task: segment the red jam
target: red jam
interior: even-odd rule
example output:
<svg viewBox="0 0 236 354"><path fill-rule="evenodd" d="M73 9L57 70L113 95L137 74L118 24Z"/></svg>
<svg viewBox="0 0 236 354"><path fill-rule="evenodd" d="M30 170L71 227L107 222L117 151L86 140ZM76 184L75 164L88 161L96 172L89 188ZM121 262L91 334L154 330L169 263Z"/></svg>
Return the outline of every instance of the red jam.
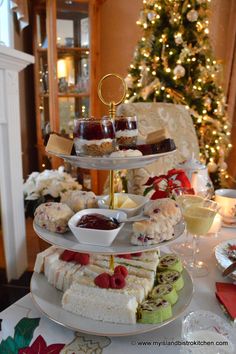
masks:
<svg viewBox="0 0 236 354"><path fill-rule="evenodd" d="M114 139L115 137L115 133L113 124L111 120L107 119L96 120L94 119L79 119L76 123L74 130L74 138L77 138L87 140L98 140L110 138L110 139Z"/></svg>
<svg viewBox="0 0 236 354"><path fill-rule="evenodd" d="M122 117L116 117L115 120L115 129L116 131L123 130L121 131L128 130L136 130L137 128L137 119L136 121L135 117L124 117L120 116Z"/></svg>
<svg viewBox="0 0 236 354"><path fill-rule="evenodd" d="M101 214L94 213L92 214L83 215L77 224L78 227L83 228L93 229L106 230L110 230L115 229L119 227L119 223L116 219L107 217Z"/></svg>

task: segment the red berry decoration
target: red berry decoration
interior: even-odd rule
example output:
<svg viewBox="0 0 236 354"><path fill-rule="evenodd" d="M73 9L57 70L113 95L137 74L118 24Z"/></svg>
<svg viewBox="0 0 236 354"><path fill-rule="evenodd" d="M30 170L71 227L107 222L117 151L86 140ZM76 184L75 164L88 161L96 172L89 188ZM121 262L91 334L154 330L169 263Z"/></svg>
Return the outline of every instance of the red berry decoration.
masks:
<svg viewBox="0 0 236 354"><path fill-rule="evenodd" d="M132 258L131 254L119 254L121 255L117 255L117 257L127 259L132 259Z"/></svg>
<svg viewBox="0 0 236 354"><path fill-rule="evenodd" d="M89 264L89 260L90 258L89 254L80 253L76 252L74 256L74 261L82 265L86 265Z"/></svg>
<svg viewBox="0 0 236 354"><path fill-rule="evenodd" d="M106 272L99 274L94 280L95 285L96 285L101 288L106 288L107 290L110 286L110 280L111 276L107 273Z"/></svg>
<svg viewBox="0 0 236 354"><path fill-rule="evenodd" d="M114 270L114 274L120 274L125 278L127 277L128 273L128 271L126 267L122 265L117 265L119 266L116 266Z"/></svg>
<svg viewBox="0 0 236 354"><path fill-rule="evenodd" d="M74 260L74 255L75 257L76 252L71 251L67 250L65 250L60 256L59 258L61 258L59 259L67 262L70 262Z"/></svg>
<svg viewBox="0 0 236 354"><path fill-rule="evenodd" d="M126 284L124 276L120 273L115 273L114 275L110 277L110 287L113 289L120 289L124 288Z"/></svg>

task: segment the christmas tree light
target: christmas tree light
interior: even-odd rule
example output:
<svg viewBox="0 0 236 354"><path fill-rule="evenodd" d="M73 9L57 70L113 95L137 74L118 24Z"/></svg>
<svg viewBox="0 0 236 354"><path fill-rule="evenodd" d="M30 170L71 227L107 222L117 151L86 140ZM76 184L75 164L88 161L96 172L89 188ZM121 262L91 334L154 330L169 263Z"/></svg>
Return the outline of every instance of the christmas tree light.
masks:
<svg viewBox="0 0 236 354"><path fill-rule="evenodd" d="M143 30L142 37L135 50L133 62L130 66L126 81L128 88L128 93L126 97L126 102L139 102L150 101L182 104L190 111L196 130L199 142L201 161L207 165L213 182L216 188L223 185L228 178L227 167L225 160L229 150L232 146L230 142L230 126L227 121L225 97L222 87L217 84L217 74L221 70L221 66L213 57L212 50L209 39L209 0L143 0L143 8L137 23Z"/></svg>

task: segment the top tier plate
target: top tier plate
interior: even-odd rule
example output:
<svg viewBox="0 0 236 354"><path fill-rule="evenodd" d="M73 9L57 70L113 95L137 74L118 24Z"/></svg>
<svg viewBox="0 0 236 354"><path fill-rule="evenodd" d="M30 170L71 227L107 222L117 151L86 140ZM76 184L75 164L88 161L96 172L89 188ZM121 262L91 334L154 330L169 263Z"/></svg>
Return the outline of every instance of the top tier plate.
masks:
<svg viewBox="0 0 236 354"><path fill-rule="evenodd" d="M106 170L128 169L132 169L139 168L152 163L159 159L161 157L170 155L176 151L176 149L168 152L155 154L139 156L129 157L112 157L106 156L102 157L82 156L76 156L74 155L70 156L58 153L53 153L55 152L48 151L48 153L54 155L63 159L73 165L79 167L87 169Z"/></svg>

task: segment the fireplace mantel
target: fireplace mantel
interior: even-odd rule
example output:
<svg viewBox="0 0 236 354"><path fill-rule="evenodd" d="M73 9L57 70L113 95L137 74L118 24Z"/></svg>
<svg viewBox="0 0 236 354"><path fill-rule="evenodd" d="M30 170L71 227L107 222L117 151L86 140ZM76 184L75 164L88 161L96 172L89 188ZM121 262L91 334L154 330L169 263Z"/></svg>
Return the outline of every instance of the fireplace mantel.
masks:
<svg viewBox="0 0 236 354"><path fill-rule="evenodd" d="M22 158L19 99L19 86L18 73L28 65L34 62L34 57L25 53L0 45L0 187L1 209L1 216L3 231L3 236L7 276L8 280L19 278L27 267L26 239L25 228L23 191Z"/></svg>

